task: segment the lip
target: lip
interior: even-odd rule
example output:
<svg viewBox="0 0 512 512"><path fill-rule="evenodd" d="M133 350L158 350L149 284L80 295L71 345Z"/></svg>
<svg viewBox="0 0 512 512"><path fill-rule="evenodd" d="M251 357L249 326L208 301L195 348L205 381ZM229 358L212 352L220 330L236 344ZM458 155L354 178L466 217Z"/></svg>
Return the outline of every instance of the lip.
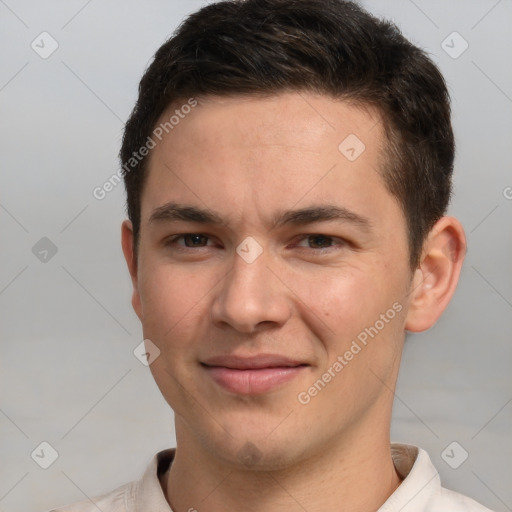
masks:
<svg viewBox="0 0 512 512"><path fill-rule="evenodd" d="M235 394L254 395L268 392L292 380L309 365L305 363L282 356L269 354L263 354L255 356L247 357L231 356L221 356L213 357L201 363L206 372L218 385Z"/></svg>

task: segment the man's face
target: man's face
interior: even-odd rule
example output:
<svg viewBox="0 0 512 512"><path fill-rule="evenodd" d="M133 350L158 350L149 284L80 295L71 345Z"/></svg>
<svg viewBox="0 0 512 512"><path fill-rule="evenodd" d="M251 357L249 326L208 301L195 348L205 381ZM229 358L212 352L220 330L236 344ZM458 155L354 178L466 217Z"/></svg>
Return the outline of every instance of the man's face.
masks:
<svg viewBox="0 0 512 512"><path fill-rule="evenodd" d="M133 304L143 324L144 338L151 340L161 352L150 367L161 392L176 413L178 443L192 443L233 464L243 461L274 468L362 435L370 440L385 435L399 366L411 279L405 217L396 199L387 191L380 171L385 147L382 125L376 113L319 95L288 93L268 98L209 98L193 109L153 148L142 198L140 242ZM164 208L170 204L196 208L222 221L181 220ZM316 212L293 216L290 212L319 208ZM161 119L168 120L178 106L174 105Z"/></svg>

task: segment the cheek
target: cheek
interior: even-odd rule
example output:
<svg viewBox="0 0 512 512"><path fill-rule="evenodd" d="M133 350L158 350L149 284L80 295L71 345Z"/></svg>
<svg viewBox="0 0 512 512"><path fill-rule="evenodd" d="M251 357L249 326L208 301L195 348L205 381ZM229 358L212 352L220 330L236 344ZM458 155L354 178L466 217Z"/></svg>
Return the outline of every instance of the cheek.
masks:
<svg viewBox="0 0 512 512"><path fill-rule="evenodd" d="M207 318L202 310L208 299L207 291L214 285L209 283L206 273L202 271L200 277L189 271L185 271L177 266L173 266L166 264L150 263L141 277L142 281L139 286L143 311L143 325L145 336L151 339L162 349L169 350L179 350L180 346L190 344L201 323ZM172 344L168 342L172 339Z"/></svg>
<svg viewBox="0 0 512 512"><path fill-rule="evenodd" d="M204 341L204 332L208 332L205 324L209 318L204 309L209 296L204 294L212 287L202 272L200 280L189 272L185 272L177 266L150 264L142 286L141 297L144 309L143 326L144 337L149 339L160 349L160 355L149 367L162 394L177 414L186 416L190 407L191 395L197 397L191 402L200 403L201 394L194 379L197 362L195 358L196 350Z"/></svg>
<svg viewBox="0 0 512 512"><path fill-rule="evenodd" d="M310 282L304 288L304 294L309 299L303 301L316 313L310 316L312 329L324 334L318 336L323 343L327 358L323 363L329 365L352 347L353 352L358 352L351 360L350 366L378 364L394 358L403 333L405 305L403 303L403 291L395 276L374 265L372 273L366 269L353 269ZM353 342L359 343L361 350L353 346ZM357 359L357 364L351 363Z"/></svg>
<svg viewBox="0 0 512 512"><path fill-rule="evenodd" d="M386 302L375 276L362 269L341 270L335 269L328 272L324 270L322 275L320 274L316 280L304 283L306 302L315 312L317 317L322 320L329 328L333 336L343 339L351 336L369 320L374 317L381 308L381 302Z"/></svg>
<svg viewBox="0 0 512 512"><path fill-rule="evenodd" d="M319 365L316 375L310 380L312 386L319 377L323 380L328 379L329 383L314 402L320 414L326 415L333 424L340 421L339 412L334 408L328 408L325 404L339 403L345 410L343 418L357 417L367 404L383 393L388 392L382 382L391 383L391 376L396 370L400 358L403 336L404 314L405 308L402 304L398 283L393 284L393 275L382 276L382 268L376 270L374 274L360 270L326 280L323 287L308 286L309 304L315 311L312 321L318 324L325 323L329 328L320 340L324 354L318 361Z"/></svg>

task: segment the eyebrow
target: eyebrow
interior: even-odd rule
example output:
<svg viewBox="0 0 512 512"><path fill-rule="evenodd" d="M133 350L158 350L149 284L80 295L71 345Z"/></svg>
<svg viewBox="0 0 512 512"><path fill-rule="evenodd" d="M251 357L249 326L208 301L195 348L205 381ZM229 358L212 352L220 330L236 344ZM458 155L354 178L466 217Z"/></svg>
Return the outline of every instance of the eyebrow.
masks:
<svg viewBox="0 0 512 512"><path fill-rule="evenodd" d="M344 207L332 205L314 205L300 209L282 211L275 214L273 218L272 229L286 225L305 225L317 222L329 221L334 220L354 224L366 231L370 231L372 224L368 218L354 212ZM169 202L155 209L152 213L148 223L185 221L216 226L227 224L220 215L215 212L190 205Z"/></svg>

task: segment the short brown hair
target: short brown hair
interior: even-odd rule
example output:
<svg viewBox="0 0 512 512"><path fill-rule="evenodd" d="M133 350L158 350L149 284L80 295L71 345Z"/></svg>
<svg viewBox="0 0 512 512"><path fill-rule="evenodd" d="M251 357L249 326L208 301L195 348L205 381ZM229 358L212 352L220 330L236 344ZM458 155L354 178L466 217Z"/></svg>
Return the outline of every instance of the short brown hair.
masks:
<svg viewBox="0 0 512 512"><path fill-rule="evenodd" d="M418 265L424 239L434 224L445 212L449 203L455 146L450 119L450 100L444 79L436 66L423 51L408 41L394 24L376 18L354 3L340 0L233 0L210 4L189 16L166 43L160 47L140 82L138 100L125 128L120 156L127 195L127 213L133 224L136 247L139 238L141 197L147 169L147 158L139 158L131 168L125 165L145 143L165 109L179 100L210 95L266 95L289 91L309 91L373 106L381 112L387 141L386 163L382 171L387 188L401 203L407 221L411 269Z"/></svg>

